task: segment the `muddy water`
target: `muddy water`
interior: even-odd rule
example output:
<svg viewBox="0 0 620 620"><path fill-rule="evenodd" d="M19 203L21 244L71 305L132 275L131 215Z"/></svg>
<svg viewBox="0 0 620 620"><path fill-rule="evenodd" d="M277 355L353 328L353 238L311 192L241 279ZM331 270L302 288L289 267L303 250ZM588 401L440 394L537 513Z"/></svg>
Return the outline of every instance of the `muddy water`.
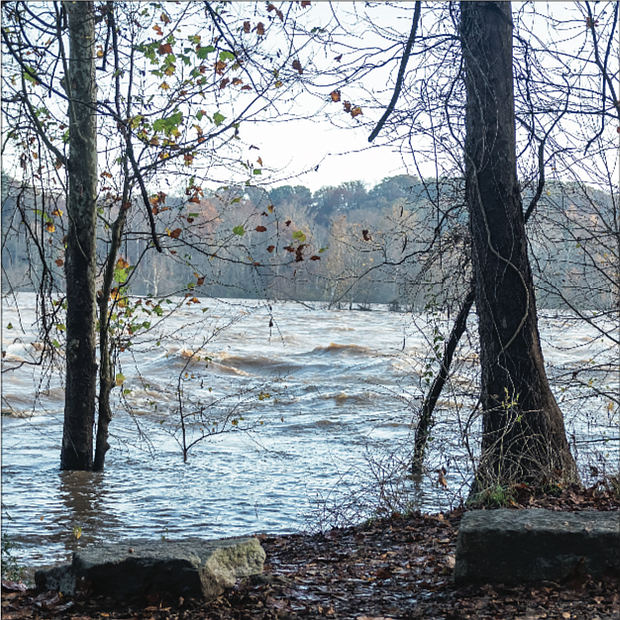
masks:
<svg viewBox="0 0 620 620"><path fill-rule="evenodd" d="M21 563L34 567L64 561L73 550L95 542L133 537L225 536L264 531L296 531L328 517L329 507L340 506L332 519L345 514L361 519L376 499L371 482L400 467L410 449L413 419L425 386L423 375L431 361L428 339L430 317L390 313L379 305L370 312L329 310L286 303L268 305L250 301L210 301L181 306L167 322L134 339L134 347L119 356L124 383L116 390L111 445L104 474L58 471L62 426L62 363L54 372L42 374L39 367L19 364L37 359L34 296L20 295L20 311L12 304L3 308L2 467L2 526L21 547L16 553ZM581 463L603 466L612 449L594 442L618 429L617 411L607 409L605 399L587 399L590 389L570 382L572 371L590 363L594 384L617 385L617 374L602 374L593 367L610 361L614 353L583 326L554 315L541 320L546 359ZM426 511L448 508L465 492L472 472L465 448L457 441L459 426L466 422L476 395L476 354L466 347L461 350L456 374L442 401L428 476L405 484L409 501ZM447 467L448 490L436 486L434 468ZM183 462L181 413L188 443L197 441ZM438 325L447 330L447 316Z"/></svg>

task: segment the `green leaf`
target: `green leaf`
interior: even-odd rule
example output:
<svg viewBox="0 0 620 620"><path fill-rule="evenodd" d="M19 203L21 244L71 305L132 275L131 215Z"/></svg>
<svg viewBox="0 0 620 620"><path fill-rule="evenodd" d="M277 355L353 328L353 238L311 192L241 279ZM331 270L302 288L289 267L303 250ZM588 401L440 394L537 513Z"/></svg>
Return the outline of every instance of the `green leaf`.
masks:
<svg viewBox="0 0 620 620"><path fill-rule="evenodd" d="M245 232L244 228L242 225L238 225L233 228L233 233L239 236L243 236Z"/></svg>
<svg viewBox="0 0 620 620"><path fill-rule="evenodd" d="M210 46L200 47L197 51L197 55L199 59L206 59L208 55L209 54L215 51L215 49L213 46L209 45Z"/></svg>
<svg viewBox="0 0 620 620"><path fill-rule="evenodd" d="M220 60L224 62L224 61L229 60L233 60L236 58L234 54L232 52L228 51L222 51L219 56Z"/></svg>
<svg viewBox="0 0 620 620"><path fill-rule="evenodd" d="M14 328L13 327L12 323L9 322L7 326L8 331L9 330Z"/></svg>
<svg viewBox="0 0 620 620"><path fill-rule="evenodd" d="M306 238L305 234L301 231L295 231L292 236L294 237L292 238L300 241L300 243L303 243L306 239Z"/></svg>
<svg viewBox="0 0 620 620"><path fill-rule="evenodd" d="M216 112L213 116L213 122L214 122L216 126L220 126L222 124L226 117L219 112Z"/></svg>
<svg viewBox="0 0 620 620"><path fill-rule="evenodd" d="M173 115L157 120L153 122L153 130L157 132L158 131L164 131L168 135L175 129L176 129L183 119L183 115L181 111L176 111Z"/></svg>
<svg viewBox="0 0 620 620"><path fill-rule="evenodd" d="M254 169L253 172L254 175L260 175L262 174L262 170L258 169Z"/></svg>

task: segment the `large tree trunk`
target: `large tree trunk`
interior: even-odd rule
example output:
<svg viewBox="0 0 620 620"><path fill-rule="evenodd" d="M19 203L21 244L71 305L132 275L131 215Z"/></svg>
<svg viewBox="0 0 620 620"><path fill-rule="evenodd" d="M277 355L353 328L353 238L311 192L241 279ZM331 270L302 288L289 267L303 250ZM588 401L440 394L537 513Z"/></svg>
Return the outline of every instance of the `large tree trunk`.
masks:
<svg viewBox="0 0 620 620"><path fill-rule="evenodd" d="M94 21L93 2L64 2L68 15L70 53L69 74L64 80L69 99L69 195L67 208L69 219L65 265L67 302L66 333L66 383L63 437L61 456L61 470L91 470L93 463L93 432L96 396L96 381L97 375L95 330L96 316L95 268L96 262L96 191L97 181L96 94L94 43Z"/></svg>
<svg viewBox="0 0 620 620"><path fill-rule="evenodd" d="M576 467L567 443L562 414L548 384L540 345L533 282L528 256L521 197L517 181L512 56L512 27L510 2L465 2L461 3L461 37L466 75L465 79L467 96L465 160L466 168L466 194L469 207L481 361L481 404L483 412L483 432L481 460L472 492L476 492L488 486L518 482L539 483L549 480L577 479Z"/></svg>

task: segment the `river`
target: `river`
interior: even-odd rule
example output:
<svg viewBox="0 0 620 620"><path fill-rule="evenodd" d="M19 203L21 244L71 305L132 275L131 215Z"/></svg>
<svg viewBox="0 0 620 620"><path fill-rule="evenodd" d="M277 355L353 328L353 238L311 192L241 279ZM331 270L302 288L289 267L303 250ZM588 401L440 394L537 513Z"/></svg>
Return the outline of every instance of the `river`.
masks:
<svg viewBox="0 0 620 620"><path fill-rule="evenodd" d="M459 436L475 403L477 372L475 349L464 342L453 379L440 402L427 475L415 481L405 476L415 419L426 384L425 373L436 368L431 355L433 327L449 332L449 318L440 314L396 314L384 306L373 306L371 311L326 309L324 304L269 303L246 300L171 300L177 309L166 322L156 323L119 356L122 385L115 389L112 435L104 473L59 472L63 404L62 365L47 374L39 367L20 363L37 359L35 295L19 294L19 308L8 299L3 304L2 467L2 530L20 547L14 552L19 562L32 568L65 561L73 550L97 542L134 537L158 538L215 537L261 532L289 532L341 524L371 516L379 505L380 481L400 503L427 511L445 510L461 501L471 478L471 460ZM618 391L618 374L598 368L612 363L613 351L590 327L556 312L542 313L540 325L548 371L565 414L567 430L583 472L616 467L618 414L604 397L594 397L593 386ZM181 411L188 443L197 440L184 463L182 448ZM446 468L447 489L437 484L437 468ZM584 367L592 368L587 376L573 374ZM470 427L474 447L478 425ZM475 334L475 318L470 317L470 332Z"/></svg>

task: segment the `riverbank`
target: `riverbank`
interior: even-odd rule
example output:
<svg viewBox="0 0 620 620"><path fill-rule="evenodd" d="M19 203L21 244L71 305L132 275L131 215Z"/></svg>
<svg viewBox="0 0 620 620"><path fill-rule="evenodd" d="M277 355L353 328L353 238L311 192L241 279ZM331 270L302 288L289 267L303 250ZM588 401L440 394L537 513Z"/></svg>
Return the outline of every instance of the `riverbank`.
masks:
<svg viewBox="0 0 620 620"><path fill-rule="evenodd" d="M458 525L465 510L461 507L448 513L399 515L321 534L297 534L282 536L259 536L267 555L264 575L245 581L212 602L168 600L165 593L154 593L150 600L124 601L90 596L86 591L72 599L61 597L58 593L19 589L14 585L2 583L2 617L6 620L29 618L63 618L76 620L115 619L192 620L205 619L232 620L302 618L352 619L359 620L434 618L451 619L480 618L525 619L554 618L602 620L620 617L620 575L609 575L598 583L577 572L564 582L512 587L494 586L454 588L452 578ZM524 494L514 508L541 507L553 510L612 510L620 512L620 500L603 489L592 488L585 491L566 489L557 496L531 497Z"/></svg>

